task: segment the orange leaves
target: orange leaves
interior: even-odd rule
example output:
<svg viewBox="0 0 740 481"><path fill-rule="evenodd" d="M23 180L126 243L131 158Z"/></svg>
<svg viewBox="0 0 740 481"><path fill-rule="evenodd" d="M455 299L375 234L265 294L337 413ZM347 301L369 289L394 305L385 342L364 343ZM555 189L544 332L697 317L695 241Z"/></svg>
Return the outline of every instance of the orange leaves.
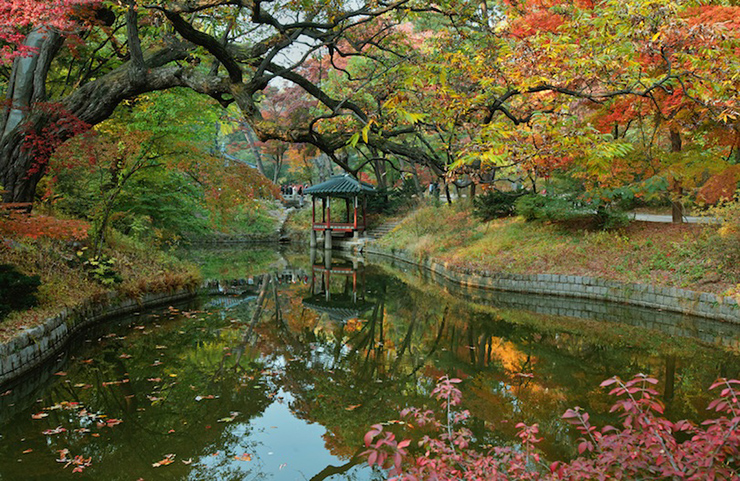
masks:
<svg viewBox="0 0 740 481"><path fill-rule="evenodd" d="M711 177L700 189L697 196L698 200L707 204L715 204L722 200L731 200L735 194L737 184L740 180L740 165L732 165L721 172Z"/></svg>
<svg viewBox="0 0 740 481"><path fill-rule="evenodd" d="M152 463L152 467L156 468L169 465L173 463L176 456L175 454L167 454L163 459L158 462Z"/></svg>
<svg viewBox="0 0 740 481"><path fill-rule="evenodd" d="M18 212L11 212L5 215L0 211L0 236L8 238L19 238L26 237L34 239L43 238L62 240L84 240L87 236L89 227L89 223L79 220L65 220L35 213L29 214Z"/></svg>
<svg viewBox="0 0 740 481"><path fill-rule="evenodd" d="M530 36L540 32L549 32L554 33L564 23L564 19L561 15L555 14L547 10L536 10L521 17L512 22L512 27L511 32L513 36L521 38Z"/></svg>
<svg viewBox="0 0 740 481"><path fill-rule="evenodd" d="M688 9L685 13L686 19L689 25L718 25L727 30L737 32L740 28L740 6L706 5L705 6Z"/></svg>

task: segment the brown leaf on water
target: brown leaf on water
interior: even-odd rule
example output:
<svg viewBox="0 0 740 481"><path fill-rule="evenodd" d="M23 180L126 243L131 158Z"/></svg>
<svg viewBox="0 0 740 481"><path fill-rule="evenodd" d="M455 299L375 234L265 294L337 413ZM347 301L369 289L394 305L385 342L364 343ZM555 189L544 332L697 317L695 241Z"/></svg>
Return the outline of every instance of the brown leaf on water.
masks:
<svg viewBox="0 0 740 481"><path fill-rule="evenodd" d="M47 435L54 435L62 433L67 431L67 429L62 427L63 426L59 426L53 429L48 429L42 432L42 434Z"/></svg>
<svg viewBox="0 0 740 481"><path fill-rule="evenodd" d="M252 460L252 456L248 453L245 453L239 456L234 456L234 459L238 461L250 461Z"/></svg>
<svg viewBox="0 0 740 481"><path fill-rule="evenodd" d="M31 415L32 419L41 419L46 417L50 414L43 412L42 412L35 414Z"/></svg>
<svg viewBox="0 0 740 481"><path fill-rule="evenodd" d="M362 404L359 404L355 405L351 405L345 408L345 410L350 411L352 411L362 406Z"/></svg>
<svg viewBox="0 0 740 481"><path fill-rule="evenodd" d="M181 460L182 463L186 465L190 465L192 462L192 458L190 458L186 460Z"/></svg>
<svg viewBox="0 0 740 481"><path fill-rule="evenodd" d="M160 461L152 464L152 466L156 468L159 467L169 465L173 463L176 456L175 454L168 454Z"/></svg>
<svg viewBox="0 0 740 481"><path fill-rule="evenodd" d="M122 353L119 357L119 358L124 359L128 359L132 357L132 355L126 353Z"/></svg>
<svg viewBox="0 0 740 481"><path fill-rule="evenodd" d="M27 449L23 451L22 454L27 454L33 452L33 449Z"/></svg>

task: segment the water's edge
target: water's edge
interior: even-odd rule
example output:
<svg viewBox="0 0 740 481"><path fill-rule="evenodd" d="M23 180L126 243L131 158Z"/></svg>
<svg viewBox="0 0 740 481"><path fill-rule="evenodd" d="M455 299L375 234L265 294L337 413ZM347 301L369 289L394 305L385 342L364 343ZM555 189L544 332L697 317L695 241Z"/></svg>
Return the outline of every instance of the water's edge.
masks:
<svg viewBox="0 0 740 481"><path fill-rule="evenodd" d="M219 288L218 282L206 281L197 289L181 289L173 291L148 293L138 298L122 297L114 291L109 292L104 300L90 300L77 307L63 310L58 314L35 327L27 329L4 343L0 343L0 386L16 379L46 362L65 347L73 335L85 328L104 321L146 309L190 299L202 294L214 294L222 292L223 287Z"/></svg>
<svg viewBox="0 0 740 481"><path fill-rule="evenodd" d="M368 243L363 249L363 253L392 259L428 270L448 280L465 287L493 290L569 297L613 302L668 311L740 325L740 306L735 298L677 288L671 288L635 283L628 284L586 276L546 274L535 274L529 275L460 268L430 257L415 256L404 250L396 249L387 249Z"/></svg>

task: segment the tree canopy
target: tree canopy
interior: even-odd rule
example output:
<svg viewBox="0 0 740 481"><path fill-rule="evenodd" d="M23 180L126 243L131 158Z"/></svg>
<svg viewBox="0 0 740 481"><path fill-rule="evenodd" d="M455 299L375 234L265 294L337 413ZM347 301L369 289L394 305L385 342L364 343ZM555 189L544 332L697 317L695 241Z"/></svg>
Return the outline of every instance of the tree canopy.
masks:
<svg viewBox="0 0 740 481"><path fill-rule="evenodd" d="M491 184L502 178L529 181L536 191L538 180L564 170L601 196L627 185L633 192L671 187L675 197L740 161L739 45L740 7L731 0L696 2L589 0L488 1L446 0L432 4L414 0L347 2L210 0L154 1L148 3L72 0L49 2L23 0L24 10L13 9L20 2L2 1L0 7L12 12L2 30L5 87L8 103L2 118L3 133L0 142L0 179L6 202L30 202L51 156L63 142L108 119L120 104L150 92L183 87L209 97L224 107L235 106L248 129L262 142L278 141L311 146L354 175L372 166L380 185L387 166L416 173L419 166L435 178Z"/></svg>

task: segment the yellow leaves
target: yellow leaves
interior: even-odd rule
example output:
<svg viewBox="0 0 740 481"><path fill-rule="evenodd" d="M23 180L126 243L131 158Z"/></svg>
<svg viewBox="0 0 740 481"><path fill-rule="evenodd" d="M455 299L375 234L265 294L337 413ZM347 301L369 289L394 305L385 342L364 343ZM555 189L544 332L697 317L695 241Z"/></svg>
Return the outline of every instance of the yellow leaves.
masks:
<svg viewBox="0 0 740 481"><path fill-rule="evenodd" d="M732 111L726 109L726 110L722 111L718 116L718 120L724 123L730 123L735 121L739 118L738 117L737 113L733 113Z"/></svg>

